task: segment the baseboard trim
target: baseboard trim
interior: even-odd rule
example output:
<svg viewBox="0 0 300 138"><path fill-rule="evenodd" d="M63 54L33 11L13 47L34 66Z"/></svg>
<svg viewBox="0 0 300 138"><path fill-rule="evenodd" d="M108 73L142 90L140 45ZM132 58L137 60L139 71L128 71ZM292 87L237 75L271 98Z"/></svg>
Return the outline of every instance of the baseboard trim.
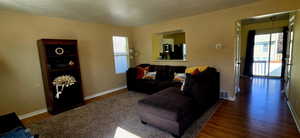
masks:
<svg viewBox="0 0 300 138"><path fill-rule="evenodd" d="M84 100L88 100L93 98L105 95L119 90L127 88L126 84L125 86L124 86L117 88L112 89L100 92L89 96L85 96L84 99Z"/></svg>
<svg viewBox="0 0 300 138"><path fill-rule="evenodd" d="M221 99L231 101L235 101L236 100L236 96L232 97L228 97L224 98L226 97L221 97Z"/></svg>
<svg viewBox="0 0 300 138"><path fill-rule="evenodd" d="M229 97L229 93L227 91L223 90L221 90L220 93L220 99L231 101L235 101L236 97L236 93L235 95L231 97L230 95Z"/></svg>
<svg viewBox="0 0 300 138"><path fill-rule="evenodd" d="M47 109L45 108L43 109L37 110L33 112L27 113L22 115L18 115L18 116L20 120L28 118L33 116L47 112Z"/></svg>
<svg viewBox="0 0 300 138"><path fill-rule="evenodd" d="M96 97L102 96L107 94L112 93L119 90L127 88L126 84L125 86L120 87L104 91L97 93L93 95L87 96L84 97L84 100L88 100ZM32 112L21 115L18 115L19 119L21 120L35 116L40 114L48 112L47 111L47 110L45 107L44 109L40 109Z"/></svg>
<svg viewBox="0 0 300 138"><path fill-rule="evenodd" d="M300 134L300 121L296 114L295 110L294 110L289 101L287 101L287 103L293 118L297 128L297 129Z"/></svg>

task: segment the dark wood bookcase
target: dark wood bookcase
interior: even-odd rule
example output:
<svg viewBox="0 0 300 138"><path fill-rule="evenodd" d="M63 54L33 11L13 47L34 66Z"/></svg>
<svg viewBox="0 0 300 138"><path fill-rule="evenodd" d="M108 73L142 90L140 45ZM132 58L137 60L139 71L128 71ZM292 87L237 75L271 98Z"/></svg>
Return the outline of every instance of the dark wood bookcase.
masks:
<svg viewBox="0 0 300 138"><path fill-rule="evenodd" d="M82 88L81 76L77 45L77 40L71 40L49 39L42 39L38 41L38 48L40 59L41 68L43 80L44 88L48 112L52 114L56 114L79 106L84 104ZM59 98L56 97L56 87L53 83L53 80L57 77L62 75L68 75L73 76L76 80L75 84L68 87L64 87L63 91Z"/></svg>

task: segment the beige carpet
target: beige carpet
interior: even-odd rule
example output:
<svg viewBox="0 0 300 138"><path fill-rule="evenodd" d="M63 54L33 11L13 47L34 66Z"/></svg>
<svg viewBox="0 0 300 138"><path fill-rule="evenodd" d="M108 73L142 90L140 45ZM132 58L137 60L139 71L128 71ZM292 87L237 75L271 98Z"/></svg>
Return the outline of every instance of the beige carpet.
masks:
<svg viewBox="0 0 300 138"><path fill-rule="evenodd" d="M137 114L137 101L143 98L147 95L141 93L131 92L127 92L129 93L124 93L96 102L91 103L81 107L65 112L55 116L43 121L33 124L29 126L33 134L39 134L41 138L53 138L121 138L173 138L170 134L153 127L149 125L144 125L141 123ZM219 105L215 105L204 114L198 120L194 122L190 128L186 130L185 135L184 133L183 138L191 138L196 137L203 124L206 122L215 111Z"/></svg>

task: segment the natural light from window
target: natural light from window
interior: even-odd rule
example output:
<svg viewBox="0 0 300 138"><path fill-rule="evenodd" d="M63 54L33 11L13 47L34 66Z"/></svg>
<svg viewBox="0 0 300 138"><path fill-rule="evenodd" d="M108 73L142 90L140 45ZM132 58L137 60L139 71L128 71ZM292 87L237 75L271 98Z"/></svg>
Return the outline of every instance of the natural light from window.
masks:
<svg viewBox="0 0 300 138"><path fill-rule="evenodd" d="M113 36L113 47L114 57L115 71L117 74L124 73L126 72L129 66L128 55L128 38L123 36Z"/></svg>
<svg viewBox="0 0 300 138"><path fill-rule="evenodd" d="M116 132L114 138L142 138L138 136L120 127L117 127Z"/></svg>

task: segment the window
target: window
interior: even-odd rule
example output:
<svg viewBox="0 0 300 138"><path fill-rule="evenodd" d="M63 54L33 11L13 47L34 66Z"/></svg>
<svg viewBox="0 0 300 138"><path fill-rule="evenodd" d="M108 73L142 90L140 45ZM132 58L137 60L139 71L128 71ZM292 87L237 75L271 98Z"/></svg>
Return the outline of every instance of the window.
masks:
<svg viewBox="0 0 300 138"><path fill-rule="evenodd" d="M124 73L127 71L129 62L128 59L129 54L128 53L128 39L127 37L119 36L113 36L113 49L114 55L115 71L117 74Z"/></svg>

